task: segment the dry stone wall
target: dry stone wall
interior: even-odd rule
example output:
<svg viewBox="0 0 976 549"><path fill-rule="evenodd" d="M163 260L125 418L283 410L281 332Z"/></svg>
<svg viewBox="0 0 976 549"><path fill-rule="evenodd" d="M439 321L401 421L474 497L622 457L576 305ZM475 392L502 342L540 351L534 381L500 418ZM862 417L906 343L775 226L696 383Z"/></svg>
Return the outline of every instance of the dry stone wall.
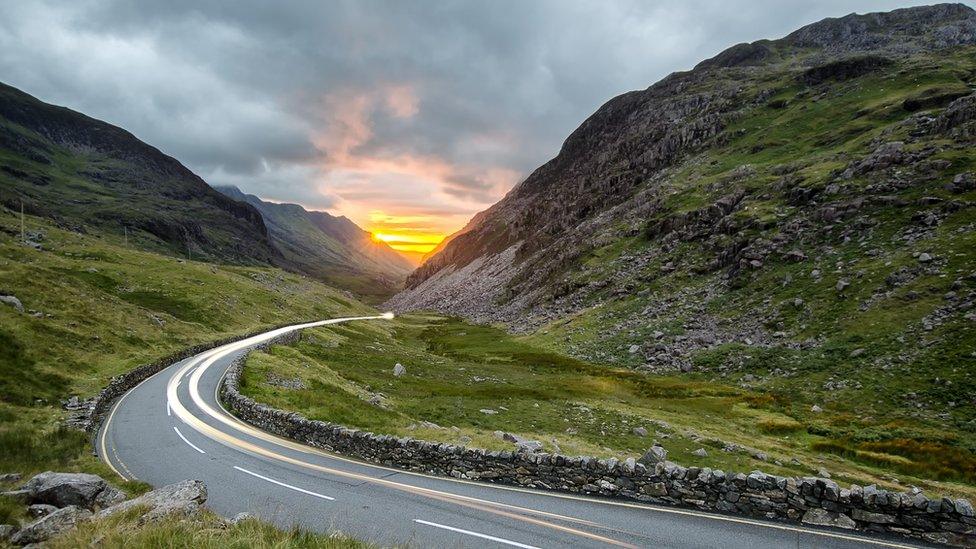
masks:
<svg viewBox="0 0 976 549"><path fill-rule="evenodd" d="M269 407L240 393L239 385L246 354L233 363L220 390L225 405L239 418L266 431L293 440L371 462L436 475L652 503L681 506L753 517L916 537L938 543L976 548L976 519L971 503L965 499L930 498L920 493L894 493L873 486L841 488L837 483L826 478L773 476L757 470L747 474L695 467L684 467L669 461L640 463L632 458L624 460L513 451L494 451L372 433L326 422L307 419L299 414Z"/></svg>

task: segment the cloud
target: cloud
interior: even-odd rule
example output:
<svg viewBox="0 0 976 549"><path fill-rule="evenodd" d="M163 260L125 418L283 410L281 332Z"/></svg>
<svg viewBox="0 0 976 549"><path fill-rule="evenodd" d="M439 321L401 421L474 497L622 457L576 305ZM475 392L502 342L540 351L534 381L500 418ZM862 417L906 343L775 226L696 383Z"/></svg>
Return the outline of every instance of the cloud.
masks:
<svg viewBox="0 0 976 549"><path fill-rule="evenodd" d="M672 71L685 69L735 43L777 37L823 17L889 9L925 1L857 0L728 2L716 0L577 0L409 3L395 0L262 2L258 0L141 2L133 0L34 1L0 3L0 79L52 103L62 104L123 127L179 159L213 184L232 184L263 197L341 213L366 226L401 216L417 227L425 223L443 232L453 231L558 151L563 139L603 102L620 93L646 87Z"/></svg>

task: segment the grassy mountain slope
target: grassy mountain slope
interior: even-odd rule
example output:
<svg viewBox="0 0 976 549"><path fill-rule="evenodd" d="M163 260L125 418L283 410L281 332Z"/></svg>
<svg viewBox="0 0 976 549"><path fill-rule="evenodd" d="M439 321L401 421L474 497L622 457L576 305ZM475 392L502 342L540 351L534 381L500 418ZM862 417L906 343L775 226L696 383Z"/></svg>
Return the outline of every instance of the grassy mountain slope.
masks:
<svg viewBox="0 0 976 549"><path fill-rule="evenodd" d="M397 309L435 309L485 322L502 322L535 344L588 360L696 382L705 381L763 394L753 405L790 418L781 438L803 439L811 450L894 471L938 477L971 465L976 451L976 126L976 12L958 4L826 20L806 27L783 39L737 46L685 73L674 74L646 90L621 95L604 105L567 139L559 155L534 173L411 276L408 289L390 302Z"/></svg>
<svg viewBox="0 0 976 549"><path fill-rule="evenodd" d="M218 265L173 258L124 246L118 236L81 234L57 228L47 219L27 216L27 228L41 244L41 250L19 243L19 215L0 207L0 295L17 296L25 311L0 302L0 471L37 472L47 469L84 469L111 475L88 452L85 434L57 427L63 415L60 402L71 395L92 396L114 376L185 347L283 323L372 311L341 292L297 275L272 268Z"/></svg>
<svg viewBox="0 0 976 549"><path fill-rule="evenodd" d="M336 217L324 212L308 211L299 205L270 203L255 196L245 194L235 187L216 187L217 190L231 198L252 205L261 213L273 243L281 252L286 263L301 271L334 285L350 289L362 295L387 296L396 291L413 266L385 243L372 241L371 235L344 217Z"/></svg>
<svg viewBox="0 0 976 549"><path fill-rule="evenodd" d="M0 203L18 211L22 199L26 212L48 218L67 228L92 230L122 235L126 226L130 242L143 248L205 259L249 264L268 263L280 257L269 239L260 215L254 208L221 195L176 160L151 147L124 130L68 109L47 104L14 88L0 84Z"/></svg>

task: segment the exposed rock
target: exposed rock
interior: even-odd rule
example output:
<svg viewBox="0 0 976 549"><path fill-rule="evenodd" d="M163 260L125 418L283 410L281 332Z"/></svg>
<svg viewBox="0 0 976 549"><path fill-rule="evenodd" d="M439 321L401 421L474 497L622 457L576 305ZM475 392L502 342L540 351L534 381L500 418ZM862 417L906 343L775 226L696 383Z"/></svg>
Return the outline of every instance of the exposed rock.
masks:
<svg viewBox="0 0 976 549"><path fill-rule="evenodd" d="M918 255L918 261L922 263L927 263L932 261L933 259L931 255L929 253L923 252Z"/></svg>
<svg viewBox="0 0 976 549"><path fill-rule="evenodd" d="M708 456L708 455L707 451L703 448L699 448L693 452L693 455L704 458Z"/></svg>
<svg viewBox="0 0 976 549"><path fill-rule="evenodd" d="M634 435L641 437L646 437L648 433L647 429L645 427L639 426L634 428L633 429L632 431Z"/></svg>
<svg viewBox="0 0 976 549"><path fill-rule="evenodd" d="M32 503L43 503L61 507L74 505L94 510L111 506L125 499L124 494L97 475L82 473L64 473L48 471L37 475L28 481L21 489L27 493L27 500Z"/></svg>
<svg viewBox="0 0 976 549"><path fill-rule="evenodd" d="M73 505L69 505L40 518L24 526L11 537L11 542L18 545L25 545L33 543L42 543L57 535L73 528L78 524L91 518L92 514L89 510Z"/></svg>
<svg viewBox="0 0 976 549"><path fill-rule="evenodd" d="M823 409L818 405L814 404L811 408L811 412L818 413L824 412L823 411Z"/></svg>
<svg viewBox="0 0 976 549"><path fill-rule="evenodd" d="M542 450L543 446L541 442L536 440L522 440L517 443L517 447L519 451L532 452L538 452Z"/></svg>
<svg viewBox="0 0 976 549"><path fill-rule="evenodd" d="M36 518L42 517L52 513L58 509L58 507L52 505L46 504L33 504L28 507L28 513L31 517Z"/></svg>
<svg viewBox="0 0 976 549"><path fill-rule="evenodd" d="M12 307L19 312L24 313L24 307L20 300L16 296L10 295L0 295L0 303L2 303Z"/></svg>
<svg viewBox="0 0 976 549"><path fill-rule="evenodd" d="M658 463L662 463L667 462L668 451L659 445L653 445L638 461L638 462L648 466L652 466Z"/></svg>
<svg viewBox="0 0 976 549"><path fill-rule="evenodd" d="M205 484L199 480L186 480L174 484L168 485L100 511L96 514L96 518L101 518L123 512L136 507L144 506L149 509L140 517L140 523L151 522L158 520L170 515L191 516L197 513L207 498L207 490Z"/></svg>
<svg viewBox="0 0 976 549"><path fill-rule="evenodd" d="M629 347L628 352L630 354L635 354L640 350L640 346L635 344Z"/></svg>
<svg viewBox="0 0 976 549"><path fill-rule="evenodd" d="M0 543L9 542L13 535L17 532L18 528L17 526L9 524L0 524Z"/></svg>
<svg viewBox="0 0 976 549"><path fill-rule="evenodd" d="M856 529L856 523L849 517L845 515L821 509L810 509L802 516L802 523L811 525L832 527L846 529Z"/></svg>
<svg viewBox="0 0 976 549"><path fill-rule="evenodd" d="M396 363L393 369L393 375L396 377L400 377L406 374L406 369L402 364L398 363Z"/></svg>
<svg viewBox="0 0 976 549"><path fill-rule="evenodd" d="M5 473L0 475L0 483L7 483L20 481L22 478L22 473Z"/></svg>

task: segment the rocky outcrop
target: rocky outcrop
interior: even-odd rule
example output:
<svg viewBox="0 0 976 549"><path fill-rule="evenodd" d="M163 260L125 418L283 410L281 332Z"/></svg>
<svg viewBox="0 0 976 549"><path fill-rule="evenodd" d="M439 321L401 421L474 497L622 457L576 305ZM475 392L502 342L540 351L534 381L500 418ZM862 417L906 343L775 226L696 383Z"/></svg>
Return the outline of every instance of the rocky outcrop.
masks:
<svg viewBox="0 0 976 549"><path fill-rule="evenodd" d="M187 517L198 513L207 499L207 490L205 484L199 480L187 480L169 485L156 489L138 497L123 502L98 512L94 518L99 519L132 509L142 507L147 509L139 519L139 523L153 522L169 516L175 516Z"/></svg>
<svg viewBox="0 0 976 549"><path fill-rule="evenodd" d="M90 510L95 510L111 506L125 499L124 494L97 475L82 473L62 473L49 471L36 475L19 489L5 494L30 504L44 504L56 507L78 506Z"/></svg>
<svg viewBox="0 0 976 549"><path fill-rule="evenodd" d="M15 545L25 545L43 543L62 533L69 531L84 521L100 519L135 509L142 509L137 524L143 524L169 517L191 517L199 513L207 498L206 486L200 480L187 480L159 488L127 501L123 493L110 485L102 478L94 474L53 472L48 471L35 476L26 483L21 489L3 494L29 505L28 513L34 520L21 526L9 525L0 525L0 542L8 540Z"/></svg>
<svg viewBox="0 0 976 549"><path fill-rule="evenodd" d="M236 416L266 431L313 446L384 465L457 478L688 507L768 519L914 536L928 541L959 545L976 544L976 517L968 500L926 497L920 492L894 493L871 486L842 488L831 479L810 477L788 478L753 471L747 474L695 467L684 467L667 460L667 452L655 445L642 460L602 459L535 452L528 448L515 451L494 451L371 433L321 421L309 420L296 413L271 408L240 393L239 382L246 354L233 362L220 389L221 399Z"/></svg>
<svg viewBox="0 0 976 549"><path fill-rule="evenodd" d="M16 545L25 545L45 542L58 535L74 528L80 523L89 520L92 516L91 511L74 505L61 508L24 526L11 537L10 542Z"/></svg>

